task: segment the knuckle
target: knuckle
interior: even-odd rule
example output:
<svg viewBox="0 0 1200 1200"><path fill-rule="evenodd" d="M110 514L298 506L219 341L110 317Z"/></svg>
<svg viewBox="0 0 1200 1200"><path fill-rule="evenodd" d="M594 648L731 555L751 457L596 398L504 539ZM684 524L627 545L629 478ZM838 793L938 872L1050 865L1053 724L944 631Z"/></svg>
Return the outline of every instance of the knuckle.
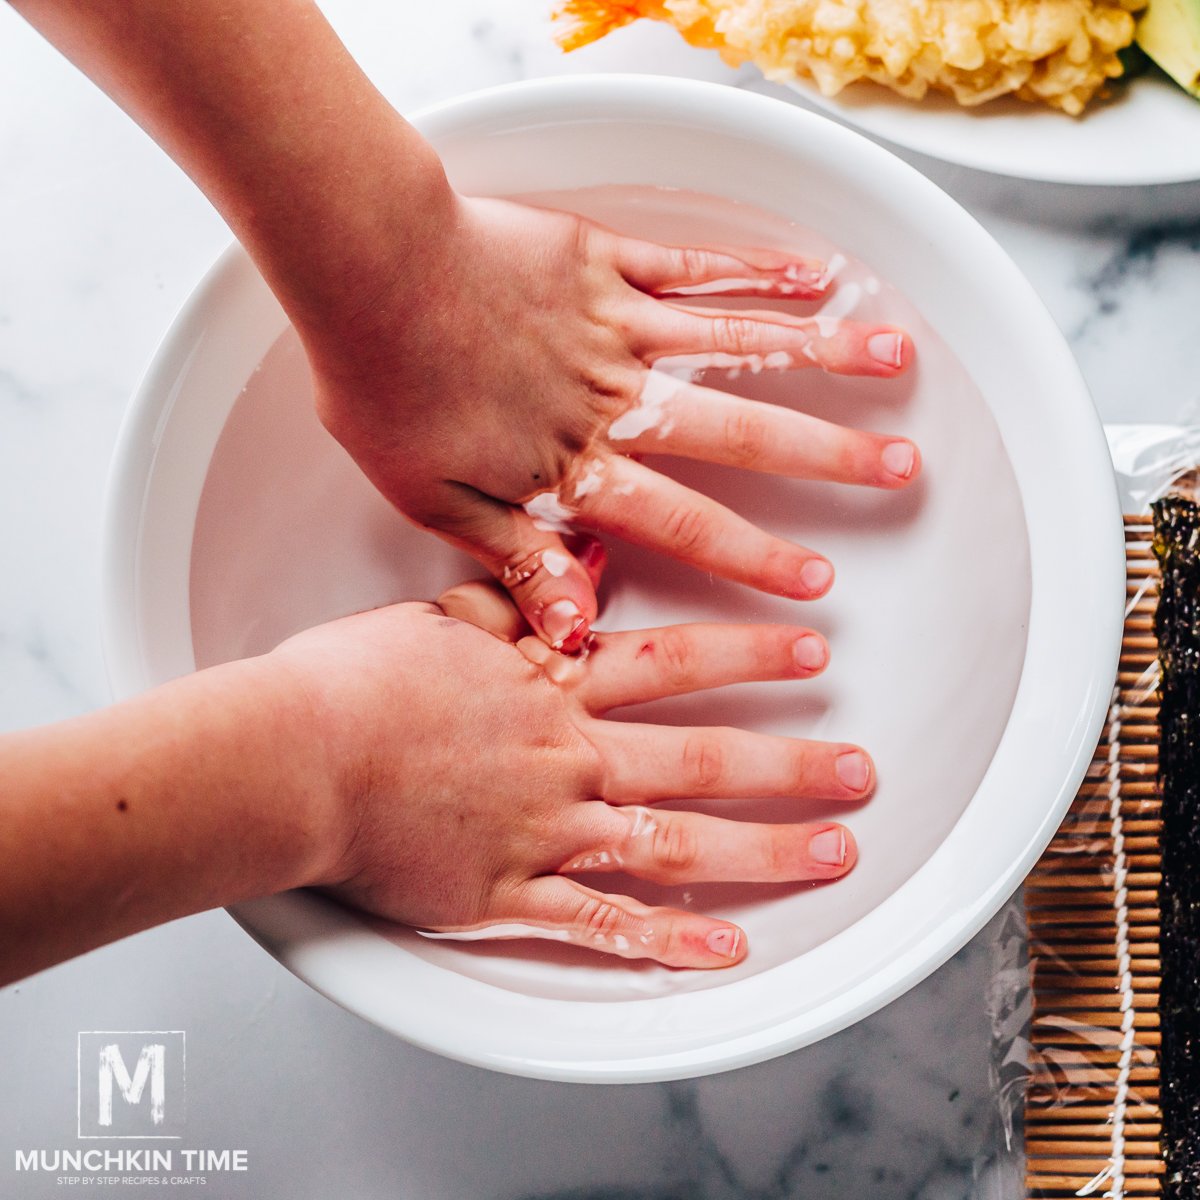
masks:
<svg viewBox="0 0 1200 1200"><path fill-rule="evenodd" d="M535 590L547 573L543 551L539 550L526 554L515 556L504 564L500 573L501 582L512 593L527 593Z"/></svg>
<svg viewBox="0 0 1200 1200"><path fill-rule="evenodd" d="M790 760L789 765L793 786L798 794L806 791L812 780L813 771L810 751L802 744L796 744L790 750Z"/></svg>
<svg viewBox="0 0 1200 1200"><path fill-rule="evenodd" d="M587 270L592 270L607 257L602 231L585 219L573 213L561 213L560 215L574 259Z"/></svg>
<svg viewBox="0 0 1200 1200"><path fill-rule="evenodd" d="M530 597L537 597L548 588L550 596L561 591L581 569L576 558L566 548L551 546L527 552L521 552L501 561L499 569L492 568L499 581L510 595L525 605Z"/></svg>
<svg viewBox="0 0 1200 1200"><path fill-rule="evenodd" d="M796 849L790 836L771 834L766 840L765 855L768 873L771 879L785 880L794 878L797 859Z"/></svg>
<svg viewBox="0 0 1200 1200"><path fill-rule="evenodd" d="M607 942L620 929L624 919L623 913L616 905L602 897L585 897L576 916L576 923L581 932L590 940L599 944Z"/></svg>
<svg viewBox="0 0 1200 1200"><path fill-rule="evenodd" d="M658 641L658 654L661 671L666 682L676 688L683 687L690 683L695 673L694 662L694 650L687 635L677 628L669 627L661 632Z"/></svg>
<svg viewBox="0 0 1200 1200"><path fill-rule="evenodd" d="M709 515L703 510L688 504L680 504L667 513L664 523L664 531L667 543L685 555L701 551L711 539L713 531L712 521Z"/></svg>
<svg viewBox="0 0 1200 1200"><path fill-rule="evenodd" d="M678 271L684 282L699 282L708 274L710 263L710 257L705 251L692 247L686 247L678 249Z"/></svg>
<svg viewBox="0 0 1200 1200"><path fill-rule="evenodd" d="M716 736L709 732L694 732L687 737L683 751L683 765L686 781L701 795L711 794L723 780L725 772L725 752Z"/></svg>
<svg viewBox="0 0 1200 1200"><path fill-rule="evenodd" d="M615 369L607 363L599 363L582 373L580 379L581 388L591 398L593 411L601 417L607 417L636 402L638 392L633 383L633 373L622 369ZM593 417L589 424L588 433L592 432Z"/></svg>
<svg viewBox="0 0 1200 1200"><path fill-rule="evenodd" d="M758 461L762 454L765 446L765 429L762 420L757 416L742 410L736 410L726 418L724 429L724 441L729 458L736 465L749 465Z"/></svg>
<svg viewBox="0 0 1200 1200"><path fill-rule="evenodd" d="M737 316L723 315L713 319L714 349L740 356L747 355L755 352L759 341L757 324L749 319Z"/></svg>
<svg viewBox="0 0 1200 1200"><path fill-rule="evenodd" d="M682 957L681 938L679 929L674 918L654 922L654 934L651 944L651 951L654 958L659 961L668 964L680 961Z"/></svg>
<svg viewBox="0 0 1200 1200"><path fill-rule="evenodd" d="M594 375L580 380L581 389L589 398L588 404L582 409L563 416L555 432L556 447L561 462L556 477L564 482L569 473L570 465L580 457L594 441L599 431L600 413L604 404L613 403L604 399L602 392L603 385Z"/></svg>
<svg viewBox="0 0 1200 1200"><path fill-rule="evenodd" d="M653 838L652 853L655 864L667 874L676 875L688 872L695 866L698 855L698 848L694 832L682 822L667 818L656 822Z"/></svg>
<svg viewBox="0 0 1200 1200"><path fill-rule="evenodd" d="M606 790L607 767L603 754L592 741L576 728L572 727L572 735L570 741L571 768L570 777L578 795L599 800Z"/></svg>

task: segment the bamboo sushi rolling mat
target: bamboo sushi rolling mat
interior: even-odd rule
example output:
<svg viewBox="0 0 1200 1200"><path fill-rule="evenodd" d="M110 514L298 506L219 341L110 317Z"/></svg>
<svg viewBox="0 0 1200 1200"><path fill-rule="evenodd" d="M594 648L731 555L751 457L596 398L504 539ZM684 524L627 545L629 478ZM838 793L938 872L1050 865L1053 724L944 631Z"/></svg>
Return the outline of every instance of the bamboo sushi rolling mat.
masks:
<svg viewBox="0 0 1200 1200"><path fill-rule="evenodd" d="M1152 550L1153 524L1149 513L1125 519L1128 607L1118 675L1105 728L1084 781L1060 829L1025 883L1033 1006L1028 1087L1025 1100L1026 1184L1028 1197L1109 1196L1161 1196L1165 1167L1160 1149L1159 1064L1160 917L1159 912L1161 801L1158 780L1158 670L1154 615L1158 600L1159 569Z"/></svg>

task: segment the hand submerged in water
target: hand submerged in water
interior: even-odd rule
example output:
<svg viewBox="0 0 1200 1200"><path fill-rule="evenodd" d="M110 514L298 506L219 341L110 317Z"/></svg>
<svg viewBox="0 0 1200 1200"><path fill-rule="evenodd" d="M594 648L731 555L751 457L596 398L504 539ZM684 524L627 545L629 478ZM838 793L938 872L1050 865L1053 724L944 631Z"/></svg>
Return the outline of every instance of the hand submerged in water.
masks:
<svg viewBox="0 0 1200 1200"><path fill-rule="evenodd" d="M313 363L322 418L380 490L408 516L470 552L506 586L528 622L547 643L570 652L585 643L597 602L583 566L565 550L560 534L575 526L609 533L674 556L700 569L778 595L810 600L829 590L834 570L821 555L768 534L715 502L643 465L630 455L662 453L804 478L898 489L915 479L920 455L909 440L848 429L792 411L687 383L652 367L664 359L701 356L718 365L744 362L891 378L903 371L912 359L911 342L896 328L845 321L830 323L775 312L688 309L688 295L808 299L821 297L830 282L823 264L767 250L704 250L668 247L621 236L574 215L448 193L420 248L406 251L422 263L417 284L412 264L337 336L300 324Z"/></svg>
<svg viewBox="0 0 1200 1200"><path fill-rule="evenodd" d="M855 746L774 737L727 728L686 728L607 721L603 715L623 706L743 681L808 678L822 671L829 652L820 636L798 627L693 625L635 632L595 634L587 658L558 655L532 635L509 601L492 585L473 583L450 590L435 604L404 604L349 617L296 636L268 656L313 702L328 761L346 765L335 790L345 845L314 881L342 900L384 918L456 936L552 938L629 958L649 958L675 967L716 968L739 962L748 950L739 927L698 913L647 906L626 895L604 893L574 878L618 871L666 885L710 881L782 882L835 879L853 868L858 853L850 831L833 821L769 825L653 808L657 800L755 795L857 801L872 791L875 772L868 756ZM595 578L597 552L581 555Z"/></svg>

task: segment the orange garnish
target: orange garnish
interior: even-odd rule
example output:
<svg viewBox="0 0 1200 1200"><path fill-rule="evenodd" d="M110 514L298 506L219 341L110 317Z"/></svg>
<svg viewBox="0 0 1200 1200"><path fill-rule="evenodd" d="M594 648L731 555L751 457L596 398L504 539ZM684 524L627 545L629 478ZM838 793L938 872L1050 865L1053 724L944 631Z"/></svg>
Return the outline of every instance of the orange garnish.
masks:
<svg viewBox="0 0 1200 1200"><path fill-rule="evenodd" d="M564 51L572 51L602 38L616 29L629 24L643 17L661 17L665 15L663 5L653 0L564 0L554 12L553 19L568 22L567 27L558 35L557 40Z"/></svg>

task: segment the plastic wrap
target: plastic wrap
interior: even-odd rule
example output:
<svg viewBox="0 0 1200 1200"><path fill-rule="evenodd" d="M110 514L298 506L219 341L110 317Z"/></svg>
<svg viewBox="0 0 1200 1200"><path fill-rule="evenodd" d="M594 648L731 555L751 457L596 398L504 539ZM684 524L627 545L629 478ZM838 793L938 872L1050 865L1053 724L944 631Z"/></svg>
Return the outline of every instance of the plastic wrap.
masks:
<svg viewBox="0 0 1200 1200"><path fill-rule="evenodd" d="M1147 863L1154 853L1126 793L1149 790L1158 766L1149 746L1159 671L1151 645L1142 635L1152 577L1135 566L1150 559L1149 536L1127 522L1127 548L1132 566L1127 596L1127 648L1136 627L1137 652L1124 657L1110 718L1077 803L1038 869L1003 911L992 940L990 981L986 1002L991 1031L990 1077L993 1127L975 1166L973 1200L1015 1200L1072 1196L1123 1197L1156 1194L1160 1168L1157 1134L1158 1041L1150 979L1138 974L1151 959L1150 943L1139 944L1138 905L1158 905ZM1148 515L1150 505L1200 463L1200 427L1128 425L1107 428L1124 513ZM1094 907L1098 940L1092 948L1074 946L1054 928L1054 912L1038 908L1057 877L1105 879L1107 889L1076 890L1063 906ZM1135 730L1145 749L1144 763L1123 740L1123 730ZM1088 993L1097 993L1102 1020L1088 1010Z"/></svg>

